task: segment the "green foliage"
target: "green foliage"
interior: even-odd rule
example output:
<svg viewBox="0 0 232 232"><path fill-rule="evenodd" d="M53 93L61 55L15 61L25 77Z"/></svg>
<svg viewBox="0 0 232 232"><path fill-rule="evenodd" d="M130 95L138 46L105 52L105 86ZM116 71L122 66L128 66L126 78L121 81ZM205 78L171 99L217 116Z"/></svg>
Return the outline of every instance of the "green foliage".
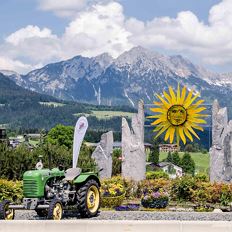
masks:
<svg viewBox="0 0 232 232"><path fill-rule="evenodd" d="M120 174L121 174L121 168L122 158L122 154L121 149L115 149L113 150L112 161L112 175L114 176Z"/></svg>
<svg viewBox="0 0 232 232"><path fill-rule="evenodd" d="M171 162L172 164L173 161L172 154L169 150L168 155L166 159L167 162Z"/></svg>
<svg viewBox="0 0 232 232"><path fill-rule="evenodd" d="M193 189L194 191L196 188L196 183L193 177L189 176L185 176L181 178L179 178L174 180L172 184L171 195L174 199L175 198L180 201L190 201L192 198Z"/></svg>
<svg viewBox="0 0 232 232"><path fill-rule="evenodd" d="M58 125L51 129L48 134L47 137L47 141L52 144L54 145L65 146L69 149L71 148L73 144L73 140L74 128L70 126L66 126L59 124Z"/></svg>
<svg viewBox="0 0 232 232"><path fill-rule="evenodd" d="M207 149L203 149L200 151L204 154L207 154L208 150L207 152Z"/></svg>
<svg viewBox="0 0 232 232"><path fill-rule="evenodd" d="M23 197L22 184L22 182L20 181L12 182L14 181L9 181L2 179L0 179L0 201L7 200L8 200L16 202L20 202Z"/></svg>
<svg viewBox="0 0 232 232"><path fill-rule="evenodd" d="M172 158L173 162L172 163L178 166L181 166L181 160L178 152L174 152L172 155Z"/></svg>
<svg viewBox="0 0 232 232"><path fill-rule="evenodd" d="M94 160L93 160L91 156L93 151L93 148L89 147L84 144L82 144L78 160L78 162L77 166L83 169L81 170L84 171L96 171L97 167L97 166Z"/></svg>
<svg viewBox="0 0 232 232"><path fill-rule="evenodd" d="M193 152L194 151L193 146L192 144L187 144L184 149L185 152Z"/></svg>
<svg viewBox="0 0 232 232"><path fill-rule="evenodd" d="M159 162L159 149L154 148L153 150L152 148L150 155L149 153L149 157L148 161L154 163L154 164L158 164Z"/></svg>
<svg viewBox="0 0 232 232"><path fill-rule="evenodd" d="M192 159L190 154L188 153L184 153L184 154L181 160L181 166L184 172L189 174L194 175L195 171L195 163L193 159Z"/></svg>
<svg viewBox="0 0 232 232"><path fill-rule="evenodd" d="M43 156L42 161L43 159L44 168L49 168L49 156L51 156L51 168L57 167L61 165L66 169L72 167L72 151L65 146L54 145L46 143L39 146L32 151L30 151L26 146L20 146L15 149L11 149L4 145L5 144L0 144L0 167L1 165L0 174L0 178L3 178L11 180L21 180L24 172L28 170L32 170L35 169L35 166L39 159L39 156ZM81 149L79 156L78 163L78 167L82 168L83 171L96 170L96 165L94 161L91 157L92 152L92 148L88 147L83 143Z"/></svg>
<svg viewBox="0 0 232 232"><path fill-rule="evenodd" d="M197 173L194 178L195 178L195 180L204 182L208 182L209 180L208 174L207 176L205 173Z"/></svg>
<svg viewBox="0 0 232 232"><path fill-rule="evenodd" d="M161 179L159 178L169 179L169 175L162 170L157 170L159 171L152 171L146 172L146 179Z"/></svg>

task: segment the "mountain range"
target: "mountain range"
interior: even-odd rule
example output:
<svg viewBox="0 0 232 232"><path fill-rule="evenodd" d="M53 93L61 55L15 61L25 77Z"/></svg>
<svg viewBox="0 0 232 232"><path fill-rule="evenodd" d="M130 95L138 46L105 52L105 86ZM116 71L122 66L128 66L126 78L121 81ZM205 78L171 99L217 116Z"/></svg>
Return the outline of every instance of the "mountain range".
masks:
<svg viewBox="0 0 232 232"><path fill-rule="evenodd" d="M105 105L127 105L136 106L138 100L143 99L145 103L152 103L155 93L159 93L166 89L170 85L176 88L178 84L187 86L187 88L200 92L202 97L210 104L214 98L218 98L222 105L230 105L230 98L232 95L232 74L220 74L211 72L200 66L196 65L179 55L173 56L167 56L139 47L135 47L130 50L125 52L115 59L105 53L95 57L90 58L81 56L77 56L68 60L49 64L39 69L34 70L25 75L21 75L10 71L0 71L16 82L20 86L40 93L44 93L61 99Z"/></svg>

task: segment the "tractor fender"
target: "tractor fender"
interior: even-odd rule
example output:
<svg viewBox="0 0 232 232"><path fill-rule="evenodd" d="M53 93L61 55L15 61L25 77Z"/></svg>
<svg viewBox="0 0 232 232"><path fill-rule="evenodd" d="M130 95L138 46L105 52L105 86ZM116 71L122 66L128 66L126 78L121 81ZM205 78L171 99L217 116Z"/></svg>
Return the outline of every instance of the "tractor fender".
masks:
<svg viewBox="0 0 232 232"><path fill-rule="evenodd" d="M92 179L96 181L99 185L100 188L101 185L99 179L96 175L92 174L82 174L80 175L75 179L73 183L76 184L81 184L88 181L88 180Z"/></svg>

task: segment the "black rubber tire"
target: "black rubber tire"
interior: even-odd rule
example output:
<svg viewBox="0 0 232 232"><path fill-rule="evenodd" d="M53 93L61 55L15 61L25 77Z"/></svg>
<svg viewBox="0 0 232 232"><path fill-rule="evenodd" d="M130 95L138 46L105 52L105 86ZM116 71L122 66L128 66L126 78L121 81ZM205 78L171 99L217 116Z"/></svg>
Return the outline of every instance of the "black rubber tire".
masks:
<svg viewBox="0 0 232 232"><path fill-rule="evenodd" d="M47 217L48 213L48 210L46 209L35 209L36 212L39 217Z"/></svg>
<svg viewBox="0 0 232 232"><path fill-rule="evenodd" d="M94 217L98 214L100 206L100 198L99 200L99 204L97 210L93 213L89 211L87 203L87 194L90 187L94 185L95 186L96 186L99 192L99 197L100 195L99 186L97 182L95 180L91 179L92 180L88 180L85 184L78 188L77 193L77 207L80 214L82 218L87 218Z"/></svg>
<svg viewBox="0 0 232 232"><path fill-rule="evenodd" d="M10 201L9 200L5 200L1 202L0 205L0 220L7 220L6 217L6 213L5 209L6 205L9 205L10 203ZM13 209L13 216L12 221L14 219L15 213Z"/></svg>
<svg viewBox="0 0 232 232"><path fill-rule="evenodd" d="M48 210L47 215L47 219L51 220L58 220L62 219L63 213L63 206L61 201L57 199L53 199L50 204ZM53 211L56 206L57 203L61 205L61 209L62 209L61 213L61 217L60 219L56 219L54 218L54 214Z"/></svg>

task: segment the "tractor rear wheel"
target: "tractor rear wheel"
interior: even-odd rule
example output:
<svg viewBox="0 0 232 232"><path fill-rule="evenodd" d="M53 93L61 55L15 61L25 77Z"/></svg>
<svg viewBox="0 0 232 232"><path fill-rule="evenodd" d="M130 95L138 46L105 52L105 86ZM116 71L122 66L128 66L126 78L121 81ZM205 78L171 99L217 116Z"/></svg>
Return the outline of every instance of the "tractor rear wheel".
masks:
<svg viewBox="0 0 232 232"><path fill-rule="evenodd" d="M57 199L53 199L55 200L52 200L49 206L48 212L47 214L47 218L53 220L61 220L63 215L63 207L61 201Z"/></svg>
<svg viewBox="0 0 232 232"><path fill-rule="evenodd" d="M97 216L100 205L100 196L99 187L98 183L95 180L91 179L93 180L89 180L77 190L77 206L81 217L86 218Z"/></svg>
<svg viewBox="0 0 232 232"><path fill-rule="evenodd" d="M4 201L0 203L0 219L3 220L13 220L15 215L15 213L14 209L9 209L10 201L6 200L4 200Z"/></svg>

